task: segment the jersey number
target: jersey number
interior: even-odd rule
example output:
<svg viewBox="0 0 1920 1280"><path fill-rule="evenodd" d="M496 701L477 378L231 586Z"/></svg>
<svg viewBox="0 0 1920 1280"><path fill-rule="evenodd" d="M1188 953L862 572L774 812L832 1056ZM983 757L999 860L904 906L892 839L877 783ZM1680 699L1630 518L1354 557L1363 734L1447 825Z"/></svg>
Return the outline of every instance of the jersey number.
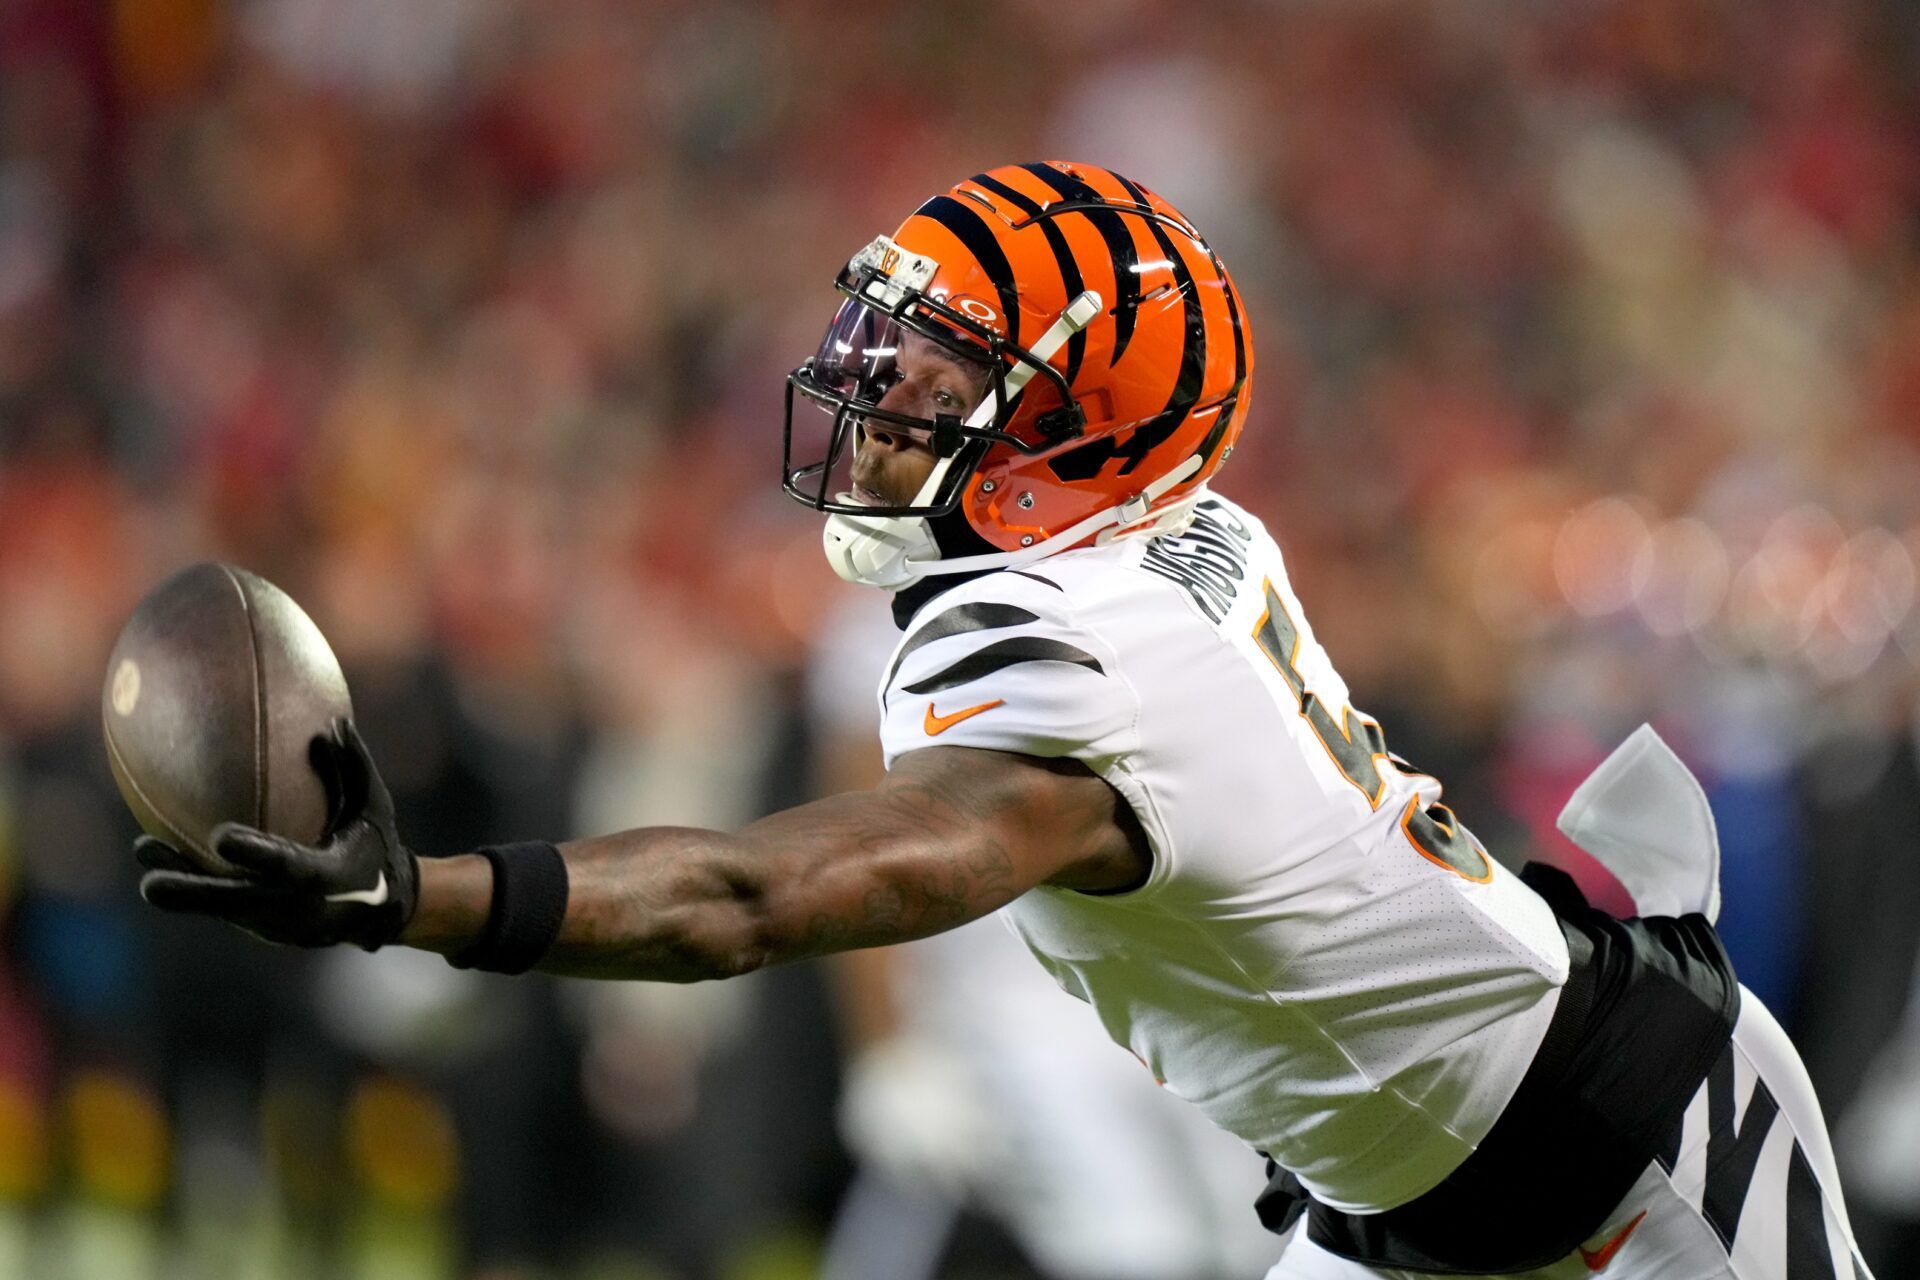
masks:
<svg viewBox="0 0 1920 1280"><path fill-rule="evenodd" d="M1381 762L1410 773L1388 754L1380 725L1343 706L1337 716L1307 686L1296 665L1301 636L1269 580L1264 585L1265 611L1253 633L1256 642L1298 698L1300 712L1345 778L1364 794L1373 808L1378 808L1387 788L1378 767ZM1471 836L1461 829L1449 807L1438 803L1421 809L1416 795L1401 818L1401 826L1416 850L1429 860L1474 882L1485 883L1492 878L1492 864Z"/></svg>

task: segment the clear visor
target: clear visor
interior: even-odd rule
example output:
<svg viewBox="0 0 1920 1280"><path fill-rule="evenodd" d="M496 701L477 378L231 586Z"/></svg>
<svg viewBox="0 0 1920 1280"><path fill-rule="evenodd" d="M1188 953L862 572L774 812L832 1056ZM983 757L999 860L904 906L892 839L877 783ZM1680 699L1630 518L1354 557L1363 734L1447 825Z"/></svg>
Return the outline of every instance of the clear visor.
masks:
<svg viewBox="0 0 1920 1280"><path fill-rule="evenodd" d="M842 303L827 330L813 362L814 381L825 392L876 407L904 382L913 383L887 407L905 415L931 419L940 414L968 416L986 394L992 380L991 365L984 352L973 355L958 334L942 342L902 324L891 315L859 299L847 299ZM929 330L940 331L937 322L928 321Z"/></svg>
<svg viewBox="0 0 1920 1280"><path fill-rule="evenodd" d="M818 510L847 515L936 516L952 512L972 472L994 446L1031 455L1080 433L1085 420L1062 374L1047 359L1094 313L1089 309L1065 328L1076 309L1089 302L1097 309L1098 295L1082 294L1048 331L1045 355L1022 348L940 299L895 284L887 287L876 273L848 271L838 280L843 299L815 355L788 375L783 488L791 496ZM867 444L881 449L924 445L938 462L922 492L907 496L897 467L882 464ZM1028 439L1008 432L1017 399L1029 377L1044 378L1058 407L1040 406ZM866 295L890 299L887 309L867 302Z"/></svg>
<svg viewBox="0 0 1920 1280"><path fill-rule="evenodd" d="M898 357L902 327L890 316L854 298L842 303L824 335L813 363L814 376L821 389L849 399L875 403L900 380Z"/></svg>
<svg viewBox="0 0 1920 1280"><path fill-rule="evenodd" d="M814 357L790 376L786 474L788 491L822 510L924 515L951 509L971 468L988 443L963 425L996 388L993 368L982 351L977 359L961 337L945 337L945 327L929 318L926 333L861 300L848 298L840 305ZM938 495L908 494L901 490L902 459L860 461L863 448L884 457L904 445L954 463L942 470ZM796 390L807 407L790 402Z"/></svg>

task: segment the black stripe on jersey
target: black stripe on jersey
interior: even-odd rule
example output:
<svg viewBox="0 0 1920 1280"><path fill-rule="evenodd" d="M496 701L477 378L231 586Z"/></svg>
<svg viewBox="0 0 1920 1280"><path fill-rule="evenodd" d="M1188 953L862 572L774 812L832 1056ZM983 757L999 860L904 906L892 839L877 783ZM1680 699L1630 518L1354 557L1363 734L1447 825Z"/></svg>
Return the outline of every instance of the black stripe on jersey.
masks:
<svg viewBox="0 0 1920 1280"><path fill-rule="evenodd" d="M979 263L998 292L1007 340L1018 342L1018 306L1014 273L1002 247L978 211L949 196L942 195L928 201L916 212L939 223L955 235Z"/></svg>
<svg viewBox="0 0 1920 1280"><path fill-rule="evenodd" d="M1031 163L1020 166L1075 205L1072 211L1084 214L1107 245L1112 262L1116 284L1116 296L1110 306L1116 321L1116 333L1110 365L1117 365L1128 346L1135 327L1137 306L1141 292L1137 253L1132 236L1122 218L1099 193L1077 178L1041 163Z"/></svg>
<svg viewBox="0 0 1920 1280"><path fill-rule="evenodd" d="M948 609L937 615L905 641L887 673L883 688L890 688L894 677L904 660L924 645L960 634L1027 624L1038 620L1038 615L1019 606L990 602L971 602Z"/></svg>
<svg viewBox="0 0 1920 1280"><path fill-rule="evenodd" d="M1709 1125L1706 1173L1702 1212L1730 1252L1762 1148L1779 1112L1778 1105L1763 1081L1757 1079L1741 1125L1736 1130L1733 1055L1723 1053L1708 1076Z"/></svg>
<svg viewBox="0 0 1920 1280"><path fill-rule="evenodd" d="M1051 580L1031 571L1009 570L1012 575L1032 580L1055 590L1064 592L1064 588Z"/></svg>
<svg viewBox="0 0 1920 1280"><path fill-rule="evenodd" d="M1104 669L1094 656L1071 644L1043 637L1017 636L995 642L963 658L932 676L903 688L904 692L912 694L938 693L981 678L1012 666L1030 662L1058 662L1081 666L1103 675Z"/></svg>
<svg viewBox="0 0 1920 1280"><path fill-rule="evenodd" d="M1823 1211L1820 1188L1803 1150L1797 1140L1793 1144L1787 1173L1786 1198L1786 1280L1836 1280Z"/></svg>
<svg viewBox="0 0 1920 1280"><path fill-rule="evenodd" d="M1085 290L1084 281L1063 233L1051 219L1046 218L1039 204L988 174L979 174L970 179L973 183L996 194L1027 215L1030 221L1037 221L1055 256L1067 299L1071 302ZM1070 337L1067 348L1068 356L1065 378L1069 388L1075 382L1083 361L1086 347L1086 332L1081 328Z"/></svg>

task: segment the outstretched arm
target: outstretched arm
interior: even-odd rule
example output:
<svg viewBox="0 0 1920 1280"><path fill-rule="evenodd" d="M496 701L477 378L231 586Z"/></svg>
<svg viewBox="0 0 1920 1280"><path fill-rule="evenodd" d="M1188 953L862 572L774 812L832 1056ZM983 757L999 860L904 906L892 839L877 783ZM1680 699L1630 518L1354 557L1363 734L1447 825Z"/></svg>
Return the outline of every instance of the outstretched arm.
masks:
<svg viewBox="0 0 1920 1280"><path fill-rule="evenodd" d="M584 976L688 981L732 975L790 959L925 937L989 913L1036 885L1052 882L1083 888L1117 887L1138 878L1145 855L1125 804L1109 786L1078 764L963 748L930 748L905 755L874 790L837 795L776 814L732 834L687 828L646 828L565 844L570 897L560 935L539 966L544 971ZM469 944L484 924L491 897L491 871L484 859L423 860L419 904L401 942L453 954Z"/></svg>

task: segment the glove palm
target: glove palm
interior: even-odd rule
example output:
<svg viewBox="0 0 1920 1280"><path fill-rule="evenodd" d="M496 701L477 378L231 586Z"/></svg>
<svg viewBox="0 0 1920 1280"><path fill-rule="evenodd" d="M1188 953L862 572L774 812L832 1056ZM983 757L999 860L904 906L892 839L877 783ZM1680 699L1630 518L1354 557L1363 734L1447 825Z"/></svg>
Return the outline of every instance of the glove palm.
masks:
<svg viewBox="0 0 1920 1280"><path fill-rule="evenodd" d="M147 870L139 885L146 902L163 909L219 917L270 942L311 947L350 943L372 951L396 939L412 915L418 892L417 858L399 839L390 795L353 723L340 719L331 734L313 739L309 758L326 787L332 816L321 842L308 845L237 823L223 823L210 834L215 852L242 870L240 877L207 875L165 843L148 835L135 843L135 857Z"/></svg>

